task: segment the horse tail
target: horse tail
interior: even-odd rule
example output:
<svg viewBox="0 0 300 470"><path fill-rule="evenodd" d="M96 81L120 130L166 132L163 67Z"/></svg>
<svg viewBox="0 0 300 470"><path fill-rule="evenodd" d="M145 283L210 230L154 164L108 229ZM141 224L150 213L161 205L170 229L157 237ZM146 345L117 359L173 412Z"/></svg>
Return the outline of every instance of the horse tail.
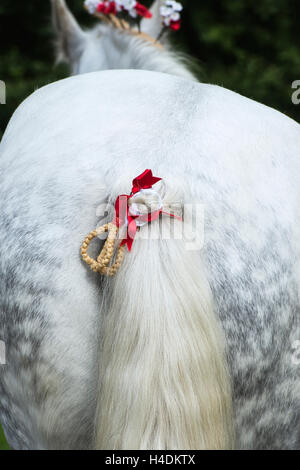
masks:
<svg viewBox="0 0 300 470"><path fill-rule="evenodd" d="M233 447L233 423L230 378L225 358L224 337L215 315L211 292L200 255L194 251L188 251L184 240L167 236L189 225L185 212L184 222L165 216L147 226L151 236L143 236L144 226L133 244L132 253L127 253L121 269L110 283L108 304L103 321L103 335L101 343L99 394L96 421L95 448L124 450L141 449L171 450L186 449L228 449ZM182 196L176 191L165 198L170 206L183 207Z"/></svg>

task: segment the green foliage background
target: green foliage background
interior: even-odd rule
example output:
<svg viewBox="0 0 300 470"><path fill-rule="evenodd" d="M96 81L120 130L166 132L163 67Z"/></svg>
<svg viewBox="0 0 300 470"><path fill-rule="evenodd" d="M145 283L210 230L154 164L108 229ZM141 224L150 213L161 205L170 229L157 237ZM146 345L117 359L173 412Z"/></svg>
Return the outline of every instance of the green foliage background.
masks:
<svg viewBox="0 0 300 470"><path fill-rule="evenodd" d="M294 80L300 79L300 56L299 52L300 38L299 32L300 0L181 0L185 7L183 29L173 37L174 44L197 59L200 80L221 85L264 103L281 111L299 121L300 107L292 104L291 99L292 90L291 85ZM37 88L68 75L68 70L64 66L54 67L54 62L50 18L50 0L30 0L14 2L10 0L1 0L0 9L0 80L5 80L7 87L7 105L0 105L0 138L12 114L21 101ZM83 0L68 0L69 6L83 25L89 25L93 20L82 8ZM3 440L0 433L0 450ZM152 2L144 1L148 5Z"/></svg>
<svg viewBox="0 0 300 470"><path fill-rule="evenodd" d="M9 450L9 447L7 443L3 432L0 426L0 450Z"/></svg>

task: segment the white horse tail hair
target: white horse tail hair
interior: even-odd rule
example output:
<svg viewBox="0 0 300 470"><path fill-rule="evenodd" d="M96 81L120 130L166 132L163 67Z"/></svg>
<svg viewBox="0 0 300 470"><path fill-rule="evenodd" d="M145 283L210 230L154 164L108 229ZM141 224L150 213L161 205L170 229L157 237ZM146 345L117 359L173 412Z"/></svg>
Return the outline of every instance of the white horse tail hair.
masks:
<svg viewBox="0 0 300 470"><path fill-rule="evenodd" d="M118 450L148 449L152 450L231 449L234 445L231 381L226 362L224 336L215 314L212 297L200 252L188 251L184 240L174 236L174 232L189 224L186 212L183 221L175 220L164 214L161 219L142 228L134 242L131 253L126 253L124 262L114 279L110 281L108 306L104 315L101 338L99 393L96 421L95 449ZM183 208L183 199L180 192L175 191L164 198L164 209L169 212L174 206ZM145 207L149 205L145 199ZM144 236L145 229L148 236Z"/></svg>

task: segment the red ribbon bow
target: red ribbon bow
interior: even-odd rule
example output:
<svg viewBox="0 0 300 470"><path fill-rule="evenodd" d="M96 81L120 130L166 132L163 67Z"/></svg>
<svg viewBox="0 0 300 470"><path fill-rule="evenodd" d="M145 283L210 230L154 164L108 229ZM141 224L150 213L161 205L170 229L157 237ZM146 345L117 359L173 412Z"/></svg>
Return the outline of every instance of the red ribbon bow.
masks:
<svg viewBox="0 0 300 470"><path fill-rule="evenodd" d="M143 215L132 215L129 210L128 200L134 195L144 189L152 189L153 185L162 180L162 178L154 177L151 170L147 169L140 175L133 180L133 187L130 196L126 195L119 195L115 204L115 213L114 224L119 228L127 224L127 230L126 237L121 241L121 246L127 245L129 251L131 251L132 245L137 232L137 226L136 219L139 218L139 221L146 222L150 222L158 219L163 210L161 209L151 213ZM176 217L173 215L168 213L172 217Z"/></svg>
<svg viewBox="0 0 300 470"><path fill-rule="evenodd" d="M145 170L144 172L133 180L133 185L131 195L135 194L143 189L152 189L152 186L158 182L162 180L162 178L154 177L151 170Z"/></svg>

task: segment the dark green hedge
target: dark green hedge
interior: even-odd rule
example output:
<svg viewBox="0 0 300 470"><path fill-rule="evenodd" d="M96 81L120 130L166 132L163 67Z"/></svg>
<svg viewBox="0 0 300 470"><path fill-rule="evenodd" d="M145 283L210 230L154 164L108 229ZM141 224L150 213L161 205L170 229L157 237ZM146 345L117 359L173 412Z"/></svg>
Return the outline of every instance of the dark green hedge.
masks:
<svg viewBox="0 0 300 470"><path fill-rule="evenodd" d="M6 439L0 425L0 451L5 450L9 450L9 447L6 441Z"/></svg>
<svg viewBox="0 0 300 470"><path fill-rule="evenodd" d="M175 42L181 49L196 58L199 64L199 78L203 81L219 84L269 105L299 120L300 106L293 105L291 101L291 83L300 77L300 55L299 51L300 39L299 30L300 4L299 0L185 0L184 24L181 32L173 36ZM14 2L10 0L1 0L0 11L1 32L0 51L0 79L7 83L7 105L0 105L0 137L12 113L21 101L35 89L66 75L67 71L64 67L55 68L53 64L53 56L51 40L50 7L50 0L30 0ZM91 20L82 8L83 0L68 0L68 4L82 23L87 24Z"/></svg>

